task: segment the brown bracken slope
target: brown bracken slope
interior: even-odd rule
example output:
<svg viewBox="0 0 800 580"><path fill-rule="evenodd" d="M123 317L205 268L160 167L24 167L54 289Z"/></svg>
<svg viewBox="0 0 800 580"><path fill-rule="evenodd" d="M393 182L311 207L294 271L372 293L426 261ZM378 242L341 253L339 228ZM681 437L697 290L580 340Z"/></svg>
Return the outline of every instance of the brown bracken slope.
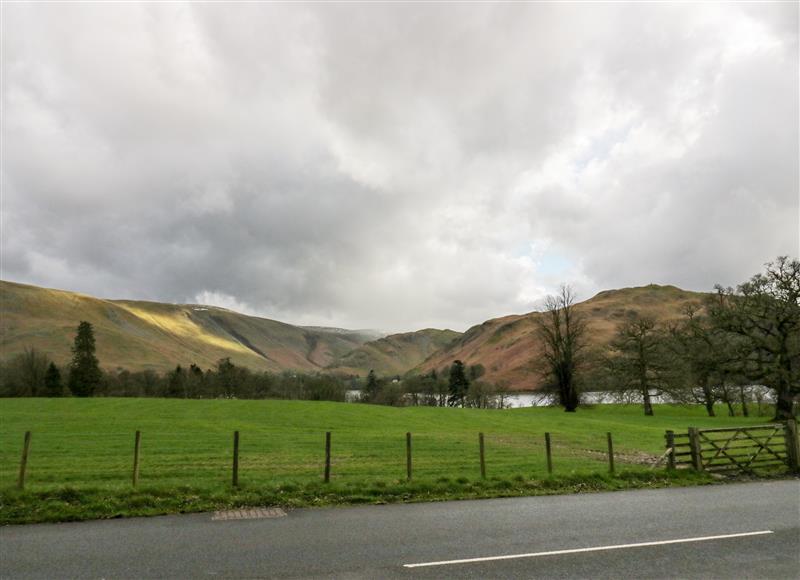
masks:
<svg viewBox="0 0 800 580"><path fill-rule="evenodd" d="M467 364L482 364L486 370L484 381L502 385L512 390L536 390L541 387L542 379L535 366L541 351L541 345L536 333L536 321L540 314L533 312L522 315L514 315L493 319L471 328L447 347L435 353L415 369L415 372L428 372L433 369L441 370L457 359ZM628 288L601 292L589 300L576 305L576 309L587 318L588 347L599 350L611 343L619 324L637 315L653 317L657 322L664 323L680 319L684 307L690 303L701 305L706 294L681 290L673 286L648 285L644 287Z"/></svg>

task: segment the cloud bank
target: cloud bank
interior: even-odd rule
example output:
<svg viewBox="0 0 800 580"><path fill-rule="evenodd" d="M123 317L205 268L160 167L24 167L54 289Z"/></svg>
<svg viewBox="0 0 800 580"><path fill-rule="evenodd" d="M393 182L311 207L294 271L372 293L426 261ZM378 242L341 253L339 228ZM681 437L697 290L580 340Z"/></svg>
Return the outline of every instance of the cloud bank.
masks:
<svg viewBox="0 0 800 580"><path fill-rule="evenodd" d="M209 302L294 323L403 330L434 326L462 329L491 317L530 310L562 281L574 284L584 299L600 289L664 282L698 290L741 282L778 254L800 255L798 72L798 4L631 5L477 4L167 4L9 4L3 6L2 278L100 295L178 302Z"/></svg>

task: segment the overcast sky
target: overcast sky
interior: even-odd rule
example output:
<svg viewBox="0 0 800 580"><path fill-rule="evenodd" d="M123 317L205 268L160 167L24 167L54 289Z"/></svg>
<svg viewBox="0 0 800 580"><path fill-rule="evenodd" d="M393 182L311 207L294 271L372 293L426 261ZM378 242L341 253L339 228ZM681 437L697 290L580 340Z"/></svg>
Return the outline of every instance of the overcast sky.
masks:
<svg viewBox="0 0 800 580"><path fill-rule="evenodd" d="M750 4L308 4L2 4L2 278L107 297L207 303L294 323L401 331L429 327L463 329L492 317L533 310L542 297L567 281L585 298L605 289L661 282L699 291L742 282L779 254L800 255L800 212L798 206L798 3Z"/></svg>

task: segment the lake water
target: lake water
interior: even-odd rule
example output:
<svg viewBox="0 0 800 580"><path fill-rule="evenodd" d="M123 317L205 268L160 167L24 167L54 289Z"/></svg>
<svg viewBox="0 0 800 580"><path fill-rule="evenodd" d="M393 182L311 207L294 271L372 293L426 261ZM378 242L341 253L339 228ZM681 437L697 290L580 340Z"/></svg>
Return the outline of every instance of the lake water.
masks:
<svg viewBox="0 0 800 580"><path fill-rule="evenodd" d="M553 401L550 396L537 393L515 393L504 395L502 403L503 408L542 407L552 405ZM602 391L595 391L581 394L581 402L584 404L605 404L625 402L636 403L641 403L641 397L634 394L626 395L624 401L621 401L618 393ZM346 398L347 402L352 402L357 401L361 394L361 390L348 390ZM665 398L651 394L653 404L668 402Z"/></svg>
<svg viewBox="0 0 800 580"><path fill-rule="evenodd" d="M606 404L619 403L642 404L642 397L637 393L626 393L622 396L619 392L599 391L589 391L581 394L581 404ZM551 396L535 393L514 393L503 396L503 408L541 407L552 405L554 402ZM752 401L752 390L761 389L764 402L773 402L771 392L763 387L753 385L748 388ZM672 398L651 393L651 400L652 404L658 404L676 402ZM351 402L357 401L361 393L361 390L348 390L346 401Z"/></svg>

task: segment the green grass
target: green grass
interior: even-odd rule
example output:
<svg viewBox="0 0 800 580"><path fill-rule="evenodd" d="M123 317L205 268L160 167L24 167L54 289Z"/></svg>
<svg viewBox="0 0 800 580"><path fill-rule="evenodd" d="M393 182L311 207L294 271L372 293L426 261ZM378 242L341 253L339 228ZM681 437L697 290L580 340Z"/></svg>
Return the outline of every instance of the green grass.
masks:
<svg viewBox="0 0 800 580"><path fill-rule="evenodd" d="M505 496L709 482L708 477L685 473L667 474L664 469L650 470L643 461L663 453L665 430L685 431L688 426L713 427L766 423L769 417L706 417L702 408L658 405L655 417L644 417L639 406L603 405L568 414L556 408L489 410L422 408L398 408L325 402L137 399L5 399L0 408L0 523L62 520L193 511L240 505L310 505ZM24 431L33 431L25 493L14 490ZM142 430L141 486L134 492L130 484L134 431ZM240 490L230 488L232 431L240 430ZM323 485L324 432L333 432L332 483ZM405 483L405 431L413 432L414 482ZM618 476L608 477L605 432L613 432ZM477 433L486 433L487 481L480 481ZM543 432L553 434L554 476L547 476Z"/></svg>

